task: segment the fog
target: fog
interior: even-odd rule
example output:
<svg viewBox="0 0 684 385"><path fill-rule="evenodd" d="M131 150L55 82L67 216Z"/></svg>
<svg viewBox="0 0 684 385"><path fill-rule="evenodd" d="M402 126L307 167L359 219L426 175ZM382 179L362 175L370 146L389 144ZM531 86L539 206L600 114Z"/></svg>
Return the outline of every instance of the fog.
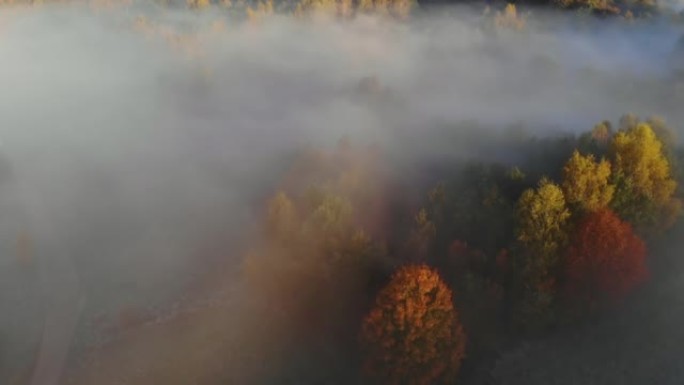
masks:
<svg viewBox="0 0 684 385"><path fill-rule="evenodd" d="M301 20L279 14L255 24L241 22L224 11L189 12L135 3L130 7L96 11L77 4L8 9L0 18L0 149L6 165L2 168L0 286L0 382L6 383L25 367L34 365L45 373L32 384L54 384L71 347L92 342L90 320L119 311L123 307L165 308L229 265L222 281L238 280L229 266L238 266L263 201L273 190L290 154L307 145L331 144L345 136L361 143L379 143L400 164L415 165L438 155L471 158L482 157L488 141L518 123L539 134L584 131L603 119L614 119L627 112L665 117L677 130L684 117L684 80L678 77L677 42L682 35L682 26L662 20L632 23L573 18L531 10L524 32L494 29L490 19L463 7L420 13L408 23L363 16L344 22ZM15 246L24 233L30 238L31 257L22 263ZM48 334L54 341L42 346L45 361L32 362L36 345ZM380 84L369 91L358 85L370 76ZM478 122L476 131L459 131L462 122ZM174 31L186 37L174 42L164 31Z"/></svg>

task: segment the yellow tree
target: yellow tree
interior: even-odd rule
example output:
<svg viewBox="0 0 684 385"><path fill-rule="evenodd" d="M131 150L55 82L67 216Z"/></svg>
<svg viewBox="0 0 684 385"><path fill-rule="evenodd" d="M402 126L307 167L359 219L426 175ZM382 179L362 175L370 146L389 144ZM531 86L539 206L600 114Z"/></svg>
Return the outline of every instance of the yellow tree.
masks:
<svg viewBox="0 0 684 385"><path fill-rule="evenodd" d="M525 19L518 14L515 4L508 3L505 8L503 12L497 12L494 18L494 22L496 27L501 28L517 30L519 31L524 29L526 24Z"/></svg>
<svg viewBox="0 0 684 385"><path fill-rule="evenodd" d="M566 225L570 215L564 194L561 188L546 178L543 178L536 189L529 189L524 191L518 202L517 208L518 220L517 238L531 255L545 256L554 255L564 244L567 238Z"/></svg>
<svg viewBox="0 0 684 385"><path fill-rule="evenodd" d="M357 10L362 13L371 13L379 15L389 15L401 19L405 19L409 17L412 10L416 4L415 0L358 0Z"/></svg>
<svg viewBox="0 0 684 385"><path fill-rule="evenodd" d="M361 340L364 353L364 372L376 383L391 385L425 385L453 381L458 371L465 352L466 337L452 302L452 293L440 278L436 271L424 265L404 266L395 272L390 282L378 295L375 306L364 320L361 333Z"/></svg>
<svg viewBox="0 0 684 385"><path fill-rule="evenodd" d="M519 264L521 269L519 277L522 282L522 299L517 314L517 321L523 326L530 329L536 329L546 326L552 319L552 308L556 291L556 274L559 261L558 254L567 242L567 228L570 215L562 189L544 177L536 189L529 189L524 192L519 200L517 208L518 223L517 234L517 240L522 247Z"/></svg>
<svg viewBox="0 0 684 385"><path fill-rule="evenodd" d="M663 145L650 125L646 123L638 123L637 125L621 131L615 135L611 144L611 153L614 164L614 177L617 187L613 206L617 213L638 225L653 224L663 212L664 207L678 207L673 196L678 185L672 177L670 164L664 151Z"/></svg>
<svg viewBox="0 0 684 385"><path fill-rule="evenodd" d="M609 183L611 174L611 166L609 162L603 159L599 162L596 162L593 155L581 155L578 151L574 151L574 153L563 168L563 176L562 189L566 200L569 205L576 207L582 211L587 211L592 212L608 206L612 199L616 187Z"/></svg>

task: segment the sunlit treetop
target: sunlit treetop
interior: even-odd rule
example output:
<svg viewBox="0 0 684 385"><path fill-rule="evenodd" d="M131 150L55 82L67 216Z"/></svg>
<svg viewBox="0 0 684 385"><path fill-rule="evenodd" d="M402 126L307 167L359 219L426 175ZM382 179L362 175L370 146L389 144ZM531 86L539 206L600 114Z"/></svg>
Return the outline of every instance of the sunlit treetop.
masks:
<svg viewBox="0 0 684 385"><path fill-rule="evenodd" d="M676 183L672 178L670 172L670 164L663 151L663 146L650 125L646 123L639 123L634 127L618 132L615 136L611 145L611 152L614 158L615 172L618 178L624 178L634 192L659 205L667 204L676 189Z"/></svg>
<svg viewBox="0 0 684 385"><path fill-rule="evenodd" d="M548 256L556 253L565 242L567 237L566 228L570 215L562 189L557 185L543 177L536 189L527 189L520 198L517 206L518 220L517 238L533 255Z"/></svg>
<svg viewBox="0 0 684 385"><path fill-rule="evenodd" d="M364 372L374 383L392 385L427 385L439 383L449 383L454 380L464 356L466 338L453 305L451 291L443 282L436 271L424 265L404 266L396 271L388 285L378 294L375 306L363 321L361 339L364 356Z"/></svg>
<svg viewBox="0 0 684 385"><path fill-rule="evenodd" d="M612 199L614 193L615 187L609 183L611 172L611 164L603 158L600 162L596 162L593 155L582 155L576 150L564 167L562 187L567 203L578 208L583 211L593 211L608 206Z"/></svg>
<svg viewBox="0 0 684 385"><path fill-rule="evenodd" d="M646 255L646 247L643 241L633 232L630 224L623 221L608 209L602 209L584 217L578 224L573 234L565 261L566 267L566 289L571 297L580 301L581 306L595 305L603 299L616 300L622 299L626 295L637 285L643 282L649 276L645 261Z"/></svg>

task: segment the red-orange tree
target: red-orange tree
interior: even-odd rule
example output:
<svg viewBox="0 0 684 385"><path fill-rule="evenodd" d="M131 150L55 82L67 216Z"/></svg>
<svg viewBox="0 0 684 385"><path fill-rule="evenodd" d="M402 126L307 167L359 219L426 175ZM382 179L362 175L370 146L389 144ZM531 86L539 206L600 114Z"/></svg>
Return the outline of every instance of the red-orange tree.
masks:
<svg viewBox="0 0 684 385"><path fill-rule="evenodd" d="M443 282L436 271L424 265L414 265L401 268L395 272L390 282L378 295L375 306L364 320L361 333L361 340L364 353L364 371L375 383L391 385L429 385L454 380L464 354L466 338L452 303L452 292Z"/></svg>
<svg viewBox="0 0 684 385"><path fill-rule="evenodd" d="M580 221L572 237L566 258L566 288L569 296L581 303L592 306L602 299L615 300L620 300L636 286L644 281L648 275L648 270L646 264L646 247L644 243L634 232L630 224L623 221L608 209L603 209L593 213L589 214Z"/></svg>

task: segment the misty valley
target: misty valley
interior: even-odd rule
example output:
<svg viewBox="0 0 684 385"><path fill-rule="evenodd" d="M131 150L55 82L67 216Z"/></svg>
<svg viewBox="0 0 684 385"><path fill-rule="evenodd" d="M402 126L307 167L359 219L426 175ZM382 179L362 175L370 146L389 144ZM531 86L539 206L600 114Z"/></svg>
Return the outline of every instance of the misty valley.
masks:
<svg viewBox="0 0 684 385"><path fill-rule="evenodd" d="M683 188L684 172L684 2L676 0L524 0L514 2L401 0L0 0L0 385L168 385L335 384L420 385L683 384L684 331Z"/></svg>

